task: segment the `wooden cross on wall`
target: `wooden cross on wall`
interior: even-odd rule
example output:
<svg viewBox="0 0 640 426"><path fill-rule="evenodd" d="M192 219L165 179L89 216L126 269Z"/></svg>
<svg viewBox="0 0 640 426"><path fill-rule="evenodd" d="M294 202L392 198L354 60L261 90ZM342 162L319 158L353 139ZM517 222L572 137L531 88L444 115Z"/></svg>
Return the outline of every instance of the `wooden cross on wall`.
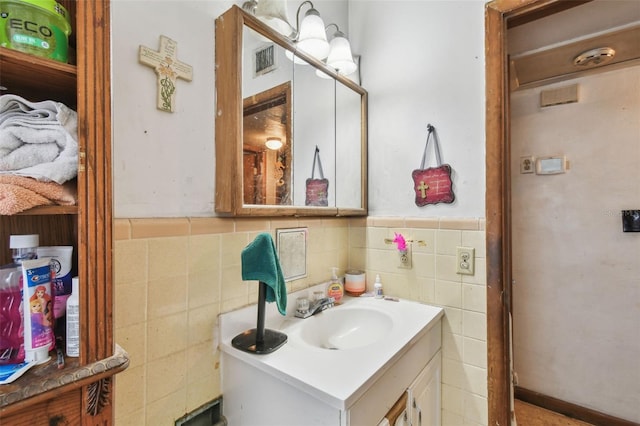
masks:
<svg viewBox="0 0 640 426"><path fill-rule="evenodd" d="M193 67L177 60L177 42L161 34L160 39L160 50L156 51L144 46L140 45L139 50L139 62L143 64L154 68L157 75L157 108L163 111L174 112L176 89L176 82L178 78L191 82L193 75Z"/></svg>

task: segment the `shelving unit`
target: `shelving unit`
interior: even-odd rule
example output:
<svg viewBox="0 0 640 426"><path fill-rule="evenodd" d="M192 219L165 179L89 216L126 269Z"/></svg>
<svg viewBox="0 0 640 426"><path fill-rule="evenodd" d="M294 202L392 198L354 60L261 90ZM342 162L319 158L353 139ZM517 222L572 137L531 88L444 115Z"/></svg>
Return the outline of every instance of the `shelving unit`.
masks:
<svg viewBox="0 0 640 426"><path fill-rule="evenodd" d="M65 64L60 62L38 57L6 48L0 46L0 59L2 66L0 77L0 85L4 87L2 93L9 93L18 94L31 101L39 101L52 99L63 103L71 108L75 109L77 103L76 90L77 73L75 65Z"/></svg>
<svg viewBox="0 0 640 426"><path fill-rule="evenodd" d="M50 362L33 368L14 382L0 389L0 424L32 426L58 424L109 425L113 423L113 396L112 376L128 366L128 354L113 342L111 158L110 73L110 1L58 0L70 13L73 31L70 40L70 51L75 53L75 64L65 64L0 47L0 93L17 94L31 101L56 100L77 111L79 156L77 184L77 206L49 206L37 207L17 215L0 217L0 263L10 263L9 235L38 233L41 246L70 245L74 247L73 274L80 277L81 354L79 358L66 358L64 367L59 369L53 356Z"/></svg>

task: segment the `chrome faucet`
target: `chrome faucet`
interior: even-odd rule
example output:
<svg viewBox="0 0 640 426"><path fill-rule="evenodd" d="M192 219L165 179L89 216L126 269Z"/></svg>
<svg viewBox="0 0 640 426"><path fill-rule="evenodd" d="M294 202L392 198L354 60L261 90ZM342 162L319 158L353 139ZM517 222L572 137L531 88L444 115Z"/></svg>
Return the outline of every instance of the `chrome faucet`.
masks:
<svg viewBox="0 0 640 426"><path fill-rule="evenodd" d="M335 301L334 297L326 297L313 302L306 310L297 309L295 312L295 316L299 318L307 318L316 314L334 305Z"/></svg>

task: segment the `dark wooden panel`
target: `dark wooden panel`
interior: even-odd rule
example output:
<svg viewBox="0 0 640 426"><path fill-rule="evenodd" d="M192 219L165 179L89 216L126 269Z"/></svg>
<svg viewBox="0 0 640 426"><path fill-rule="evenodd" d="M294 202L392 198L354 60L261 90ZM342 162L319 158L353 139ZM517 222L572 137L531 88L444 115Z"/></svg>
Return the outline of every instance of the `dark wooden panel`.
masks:
<svg viewBox="0 0 640 426"><path fill-rule="evenodd" d="M0 420L0 424L4 425L19 426L56 426L77 425L81 425L81 402L82 394L80 389L58 395L47 401L35 404L28 409L9 416L5 417Z"/></svg>
<svg viewBox="0 0 640 426"><path fill-rule="evenodd" d="M9 93L16 94L30 101L55 100L63 103L72 109L76 109L76 70L75 66L9 49L0 46L0 85L6 88L0 94Z"/></svg>

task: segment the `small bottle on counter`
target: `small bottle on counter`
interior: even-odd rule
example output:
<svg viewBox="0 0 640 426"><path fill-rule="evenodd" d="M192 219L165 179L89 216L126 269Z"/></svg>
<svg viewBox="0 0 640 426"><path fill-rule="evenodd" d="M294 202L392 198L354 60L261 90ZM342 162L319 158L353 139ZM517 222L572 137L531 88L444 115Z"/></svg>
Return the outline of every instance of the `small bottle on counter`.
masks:
<svg viewBox="0 0 640 426"><path fill-rule="evenodd" d="M66 355L70 357L78 357L79 355L80 334L79 319L80 321L79 302L79 277L72 277L72 292L66 301Z"/></svg>
<svg viewBox="0 0 640 426"><path fill-rule="evenodd" d="M333 297L336 304L340 304L342 300L344 293L344 288L342 283L337 276L336 271L337 267L332 267L332 277L327 289L327 297Z"/></svg>
<svg viewBox="0 0 640 426"><path fill-rule="evenodd" d="M374 297L380 299L384 297L383 290L383 288L379 274L377 274L376 277L374 285Z"/></svg>

